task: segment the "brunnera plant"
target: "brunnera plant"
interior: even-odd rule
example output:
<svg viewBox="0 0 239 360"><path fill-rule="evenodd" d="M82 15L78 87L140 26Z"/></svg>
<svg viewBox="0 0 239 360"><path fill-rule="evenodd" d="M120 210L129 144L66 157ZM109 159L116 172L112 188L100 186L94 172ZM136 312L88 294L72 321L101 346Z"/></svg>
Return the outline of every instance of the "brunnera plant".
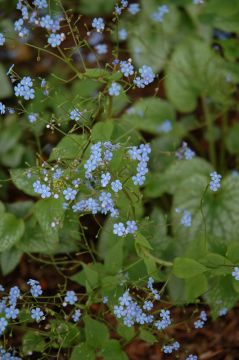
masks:
<svg viewBox="0 0 239 360"><path fill-rule="evenodd" d="M137 338L152 344L159 343L164 354L177 354L186 360L197 360L197 354L190 354L185 346L169 336L167 330L174 326L173 311L175 305L196 304L193 318L186 319L192 328L202 328L209 317L223 316L237 303L239 296L239 232L237 224L239 219L238 124L229 121L229 114L237 114L236 94L239 75L235 35L238 31L239 8L237 2L209 0L143 1L129 4L127 0L71 3L41 0L28 1L18 0L14 12L16 18L6 13L1 22L0 46L10 53L8 60L15 57L13 49L21 43L34 54L34 59L45 69L35 74L29 66L20 74L17 62L9 65L7 71L1 65L0 140L1 189L0 218L0 261L3 275L9 274L18 265L24 253L39 263L54 265L62 278L55 293L44 292L39 280L28 278L21 289L15 285L6 290L1 286L0 312L1 358L17 359L33 356L44 359L54 356L73 360L81 358L127 359L124 346ZM13 190L22 196L20 201L11 201L7 194ZM12 335L20 334L21 344L12 348ZM207 313L199 308L200 302L209 305Z"/></svg>

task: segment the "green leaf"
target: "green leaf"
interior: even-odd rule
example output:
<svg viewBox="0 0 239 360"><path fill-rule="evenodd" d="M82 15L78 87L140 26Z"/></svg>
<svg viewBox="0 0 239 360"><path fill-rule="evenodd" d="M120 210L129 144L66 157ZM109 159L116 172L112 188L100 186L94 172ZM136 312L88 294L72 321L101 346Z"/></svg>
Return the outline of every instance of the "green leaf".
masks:
<svg viewBox="0 0 239 360"><path fill-rule="evenodd" d="M107 326L103 323L93 319L87 315L84 317L85 329L85 333L87 345L88 345L95 349L101 349L108 343L109 339L109 332Z"/></svg>
<svg viewBox="0 0 239 360"><path fill-rule="evenodd" d="M187 258L179 257L175 259L173 267L173 273L178 277L184 279L188 279L195 276L205 272L207 271L207 268L203 265L193 259Z"/></svg>
<svg viewBox="0 0 239 360"><path fill-rule="evenodd" d="M91 360L95 360L95 351L86 343L82 343L78 345L73 349L70 359L71 360L77 360L82 359Z"/></svg>
<svg viewBox="0 0 239 360"><path fill-rule="evenodd" d="M221 255L216 253L208 253L206 256L199 260L201 264L205 265L210 271L213 275L220 275L231 274L233 265L228 259Z"/></svg>
<svg viewBox="0 0 239 360"><path fill-rule="evenodd" d="M92 141L96 141L94 142L101 141L107 141L111 139L111 136L113 132L114 127L114 123L111 121L107 121L109 122L100 122L95 124L92 130L91 137L92 135Z"/></svg>
<svg viewBox="0 0 239 360"><path fill-rule="evenodd" d="M3 66L1 64L0 67L0 77L1 81L0 94L0 99L4 99L10 97L12 94L13 93L11 84L9 79L6 75L6 72Z"/></svg>
<svg viewBox="0 0 239 360"><path fill-rule="evenodd" d="M86 286L87 284L87 282L91 289L93 289L99 286L99 269L102 265L103 264L99 264L95 263L97 264L82 264L83 266L83 270L75 274L70 279L80 284L81 285Z"/></svg>
<svg viewBox="0 0 239 360"><path fill-rule="evenodd" d="M115 2L114 0L106 0L108 1L102 0L94 0L94 2L92 3L87 0L81 0L79 8L79 11L84 15L100 15L110 13L112 12Z"/></svg>
<svg viewBox="0 0 239 360"><path fill-rule="evenodd" d="M11 248L2 252L0 256L1 265L1 269L2 273L4 276L8 274L14 270L17 265L18 265L23 254L21 251L14 247Z"/></svg>
<svg viewBox="0 0 239 360"><path fill-rule="evenodd" d="M122 338L128 342L133 338L135 334L135 330L133 328L129 328L127 327L122 323L118 322L117 328L117 332Z"/></svg>
<svg viewBox="0 0 239 360"><path fill-rule="evenodd" d="M115 274L122 268L123 262L123 249L124 239L118 239L116 243L108 249L106 254L105 257L105 268L108 274Z"/></svg>
<svg viewBox="0 0 239 360"><path fill-rule="evenodd" d="M227 150L232 154L238 154L239 152L239 144L238 140L239 136L239 124L234 124L229 130L226 137L226 142Z"/></svg>
<svg viewBox="0 0 239 360"><path fill-rule="evenodd" d="M239 243L237 241L230 243L228 246L226 254L227 258L236 265L237 264L239 263Z"/></svg>
<svg viewBox="0 0 239 360"><path fill-rule="evenodd" d="M0 250L1 252L11 248L12 246L20 240L24 232L24 227L25 229L24 223L22 219L18 219L13 215L9 213L4 213L0 218Z"/></svg>
<svg viewBox="0 0 239 360"><path fill-rule="evenodd" d="M203 159L199 158L194 158L190 160L180 160L174 162L168 167L164 173L153 173L149 174L148 179L146 183L145 195L149 197L154 198L160 196L166 192L171 194L178 193L178 189L180 188L181 184L194 174L198 174L207 175L212 171L212 166L208 162Z"/></svg>
<svg viewBox="0 0 239 360"><path fill-rule="evenodd" d="M156 341L157 343L157 341L156 337L152 334L153 333L143 328L140 329L140 333L139 335L140 339L150 344L154 344Z"/></svg>
<svg viewBox="0 0 239 360"><path fill-rule="evenodd" d="M18 123L14 122L15 123L11 123L7 126L2 129L1 128L0 139L0 155L1 157L6 154L7 154L8 151L13 149L17 144L22 134L22 129L20 125Z"/></svg>
<svg viewBox="0 0 239 360"><path fill-rule="evenodd" d="M159 129L161 124L166 120L170 120L171 123L174 124L176 115L174 110L171 104L165 100L162 100L158 98L153 97L151 98L141 99L133 105L127 113L123 116L123 120L128 122L137 129L147 132L155 134L159 133Z"/></svg>
<svg viewBox="0 0 239 360"><path fill-rule="evenodd" d="M49 242L56 243L59 241L59 227L56 223L62 224L64 217L63 200L59 198L60 199L54 199L50 198L48 199L42 199L37 202L34 208L34 215L38 222L44 234L48 239Z"/></svg>
<svg viewBox="0 0 239 360"><path fill-rule="evenodd" d="M168 59L168 58L172 43L175 39L175 35L178 30L178 28L180 21L180 14L177 8L172 6L168 14L166 15L167 19L160 24L152 20L152 14L157 8L157 2L150 0L148 0L146 7L142 1L143 8L137 16L136 20L130 22L130 29L128 39L128 44L135 64L139 67L148 63L157 72L162 68Z"/></svg>
<svg viewBox="0 0 239 360"><path fill-rule="evenodd" d="M35 331L28 331L24 336L22 342L23 340L23 353L27 356L30 354L28 353L40 352L38 353L43 353L46 346L46 344L44 339L45 338L41 336L39 332Z"/></svg>
<svg viewBox="0 0 239 360"><path fill-rule="evenodd" d="M213 252L220 247L226 251L226 244L239 237L239 229L237 225L239 221L239 177L229 176L222 179L221 188L215 193L208 188L205 194L205 190L210 180L209 178L201 175L195 174L180 184L174 197L173 209L177 208L186 209L192 213L192 225L190 228L186 228L179 224L180 220L180 215L173 211L173 223L174 233L181 239L187 239L191 241L200 234L204 234L208 240L212 247Z"/></svg>
<svg viewBox="0 0 239 360"><path fill-rule="evenodd" d="M14 184L17 188L21 190L25 193L32 196L36 196L36 194L34 191L33 186L33 182L40 178L35 174L34 173L34 169L33 167L32 176L28 178L27 174L30 169L11 169L10 172L11 178Z"/></svg>
<svg viewBox="0 0 239 360"><path fill-rule="evenodd" d="M74 159L79 158L81 154L83 149L87 142L87 140L85 136L84 135L68 134L58 143L58 145L52 150L49 161L56 160L59 158L62 160L67 159Z"/></svg>
<svg viewBox="0 0 239 360"><path fill-rule="evenodd" d="M127 360L128 358L121 348L120 343L116 340L109 340L102 350L101 352L101 356L102 354L104 360L113 360L111 359L118 360Z"/></svg>
<svg viewBox="0 0 239 360"><path fill-rule="evenodd" d="M81 334L79 328L74 324L61 320L51 320L50 323L51 328L50 329L50 333L49 335L50 339L54 340L58 343L58 347L59 349L59 345L63 348L67 348L71 347L75 345L80 342Z"/></svg>
<svg viewBox="0 0 239 360"><path fill-rule="evenodd" d="M229 95L229 85L225 81L226 72L223 64L223 60L213 52L207 43L197 39L198 38L190 38L189 40L181 43L175 50L167 68L165 80L166 92L169 99L178 110L182 112L190 112L196 109L198 97L203 96L209 96L215 101L225 102L225 100ZM221 86L222 82L225 86Z"/></svg>
<svg viewBox="0 0 239 360"><path fill-rule="evenodd" d="M208 289L208 282L206 277L204 274L200 274L195 276L194 276L185 280L185 286L186 298L188 302L194 302L197 298L205 293Z"/></svg>

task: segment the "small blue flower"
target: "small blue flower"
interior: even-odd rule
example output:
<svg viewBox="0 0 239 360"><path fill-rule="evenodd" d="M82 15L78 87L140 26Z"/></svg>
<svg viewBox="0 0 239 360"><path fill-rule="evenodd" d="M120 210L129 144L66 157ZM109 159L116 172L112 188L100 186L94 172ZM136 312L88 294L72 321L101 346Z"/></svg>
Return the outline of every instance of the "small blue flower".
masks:
<svg viewBox="0 0 239 360"><path fill-rule="evenodd" d="M81 112L76 108L74 109L70 112L70 119L72 120L79 121L82 115L82 112Z"/></svg>
<svg viewBox="0 0 239 360"><path fill-rule="evenodd" d="M232 275L235 279L235 280L239 281L239 267L234 267L234 269L232 273Z"/></svg>
<svg viewBox="0 0 239 360"><path fill-rule="evenodd" d="M9 298L9 304L15 306L18 298L20 297L21 293L20 294L20 289L16 286L10 288L9 295L8 300Z"/></svg>
<svg viewBox="0 0 239 360"><path fill-rule="evenodd" d="M197 355L189 354L185 360L198 360L198 356Z"/></svg>
<svg viewBox="0 0 239 360"><path fill-rule="evenodd" d="M5 308L5 314L7 319L16 319L19 313L19 310L12 305L13 306L8 307L10 308Z"/></svg>
<svg viewBox="0 0 239 360"><path fill-rule="evenodd" d="M211 173L210 174L211 179L210 184L210 189L214 192L216 192L221 186L220 181L221 183L222 176L215 171Z"/></svg>
<svg viewBox="0 0 239 360"><path fill-rule="evenodd" d="M3 34L1 32L0 34L0 46L3 46L6 40Z"/></svg>
<svg viewBox="0 0 239 360"><path fill-rule="evenodd" d="M30 291L33 297L37 297L41 295L42 293L42 289L39 282L37 280L29 279L27 283L27 284L31 286Z"/></svg>
<svg viewBox="0 0 239 360"><path fill-rule="evenodd" d="M47 8L48 7L47 0L34 0L33 3L35 6L36 7L39 9Z"/></svg>
<svg viewBox="0 0 239 360"><path fill-rule="evenodd" d="M137 14L140 10L139 5L138 3L133 3L129 5L128 10L132 15L133 15Z"/></svg>
<svg viewBox="0 0 239 360"><path fill-rule="evenodd" d="M108 171L107 173L103 173L101 176L101 183L102 187L106 187L110 181L111 177L110 173Z"/></svg>
<svg viewBox="0 0 239 360"><path fill-rule="evenodd" d="M4 332L8 324L7 320L5 318L1 317L0 320L0 334L1 336Z"/></svg>
<svg viewBox="0 0 239 360"><path fill-rule="evenodd" d="M126 230L124 224L121 222L117 224L114 224L113 229L113 233L116 235L120 236L120 237L126 234Z"/></svg>
<svg viewBox="0 0 239 360"><path fill-rule="evenodd" d="M77 302L77 297L75 293L75 291L71 290L66 292L66 296L65 296L63 305L66 304L64 305L68 304L73 305Z"/></svg>
<svg viewBox="0 0 239 360"><path fill-rule="evenodd" d="M108 93L109 91L109 95L112 96L118 96L120 93L121 89L121 85L115 82L113 82L110 87Z"/></svg>
<svg viewBox="0 0 239 360"><path fill-rule="evenodd" d="M120 180L116 180L111 183L111 187L114 192L118 192L118 191L122 190L122 182L121 184Z"/></svg>
<svg viewBox="0 0 239 360"><path fill-rule="evenodd" d="M96 44L98 45L94 45L96 46L94 47L98 55L100 55L107 54L108 48L107 44Z"/></svg>
<svg viewBox="0 0 239 360"><path fill-rule="evenodd" d="M126 224L127 225L126 228L125 232L128 234L131 234L136 233L134 232L138 230L138 228L135 221L134 220L132 221L127 221Z"/></svg>
<svg viewBox="0 0 239 360"><path fill-rule="evenodd" d="M161 125L156 128L158 129L156 129L158 133L168 133L172 131L172 124L170 120L165 120Z"/></svg>
<svg viewBox="0 0 239 360"><path fill-rule="evenodd" d="M126 29L123 28L118 31L119 40L124 41L127 39L128 35L128 33Z"/></svg>
<svg viewBox="0 0 239 360"><path fill-rule="evenodd" d="M99 32L100 32L104 30L105 26L105 24L103 18L99 17L100 18L94 18L92 22L92 27L96 29L98 33Z"/></svg>
<svg viewBox="0 0 239 360"><path fill-rule="evenodd" d="M157 11L152 14L152 19L157 22L163 22L164 17L168 12L169 14L169 9L167 5L162 5L158 7Z"/></svg>
<svg viewBox="0 0 239 360"><path fill-rule="evenodd" d="M48 44L50 44L53 48L59 46L62 42L63 40L64 42L65 37L64 33L58 34L56 34L52 33L48 38Z"/></svg>
<svg viewBox="0 0 239 360"><path fill-rule="evenodd" d="M5 105L1 102L0 103L0 113L1 115L5 114L6 110L6 109Z"/></svg>
<svg viewBox="0 0 239 360"><path fill-rule="evenodd" d="M140 75L143 80L145 85L147 85L153 82L155 78L155 74L153 72L151 67L146 65L143 65L139 70Z"/></svg>
<svg viewBox="0 0 239 360"><path fill-rule="evenodd" d="M81 315L81 311L82 310L79 309L75 310L75 311L72 316L72 318L74 322L78 322L80 319Z"/></svg>
<svg viewBox="0 0 239 360"><path fill-rule="evenodd" d="M36 122L37 119L39 115L38 113L31 113L28 115L28 119L30 123L32 123Z"/></svg>
<svg viewBox="0 0 239 360"><path fill-rule="evenodd" d="M31 314L31 318L35 320L37 321L35 322L41 322L39 321L44 320L44 314L38 306L37 308L31 309L30 314Z"/></svg>
<svg viewBox="0 0 239 360"><path fill-rule="evenodd" d="M120 70L126 78L127 77L130 75L133 75L134 73L134 68L130 61L129 60L127 61L121 61L120 64Z"/></svg>
<svg viewBox="0 0 239 360"><path fill-rule="evenodd" d="M183 226L189 228L187 227L191 227L192 221L192 217L191 212L187 211L189 210L184 210L183 214L181 218L180 222Z"/></svg>
<svg viewBox="0 0 239 360"><path fill-rule="evenodd" d="M200 320L195 321L194 324L195 329L200 329L204 327L204 321L203 321L199 319Z"/></svg>
<svg viewBox="0 0 239 360"><path fill-rule="evenodd" d="M153 309L153 303L150 301L144 301L143 308L145 310L149 311Z"/></svg>
<svg viewBox="0 0 239 360"><path fill-rule="evenodd" d="M102 299L103 304L107 304L109 299L108 298L107 296L104 296L103 301Z"/></svg>
<svg viewBox="0 0 239 360"><path fill-rule="evenodd" d="M77 190L73 189L69 187L63 191L63 194L66 200L74 200L76 196L77 192Z"/></svg>

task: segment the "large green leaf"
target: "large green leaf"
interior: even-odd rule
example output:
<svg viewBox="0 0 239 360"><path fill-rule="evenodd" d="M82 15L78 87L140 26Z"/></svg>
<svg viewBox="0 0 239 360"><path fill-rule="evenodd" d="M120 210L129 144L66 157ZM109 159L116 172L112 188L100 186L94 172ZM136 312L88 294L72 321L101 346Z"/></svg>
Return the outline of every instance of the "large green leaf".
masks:
<svg viewBox="0 0 239 360"><path fill-rule="evenodd" d="M9 213L3 213L0 218L0 251L4 251L10 248L16 243L20 240L24 232L24 227L25 229L24 223L22 219L18 219L13 215Z"/></svg>
<svg viewBox="0 0 239 360"><path fill-rule="evenodd" d="M77 360L81 359L90 360L95 360L95 353L94 349L90 347L87 343L82 343L78 345L73 349L70 359L71 360Z"/></svg>
<svg viewBox="0 0 239 360"><path fill-rule="evenodd" d="M155 134L159 133L159 128L165 120L170 120L173 126L175 119L175 112L171 104L165 100L153 97L140 100L133 105L130 109L122 118L128 122L137 129L141 130Z"/></svg>
<svg viewBox="0 0 239 360"><path fill-rule="evenodd" d="M224 68L222 59L212 51L206 43L196 38L191 38L179 45L175 50L167 68L165 82L167 96L179 111L186 112L191 112L196 108L198 97L202 96L204 97L208 96L214 100L221 103L225 103L229 93L229 84L225 82L226 72Z"/></svg>
<svg viewBox="0 0 239 360"><path fill-rule="evenodd" d="M29 331L24 335L23 340L23 352L26 356L30 353L36 352L43 353L44 349L45 349L46 345L44 338L39 332L35 331Z"/></svg>
<svg viewBox="0 0 239 360"><path fill-rule="evenodd" d="M207 271L207 268L203 265L193 259L187 258L179 257L175 259L173 267L173 273L179 278L184 279L188 279L203 273Z"/></svg>
<svg viewBox="0 0 239 360"><path fill-rule="evenodd" d="M87 315L84 319L85 325L85 333L87 345L88 345L95 349L101 349L108 343L109 339L109 332L107 326L103 323L99 321L95 320Z"/></svg>
<svg viewBox="0 0 239 360"><path fill-rule="evenodd" d="M239 219L239 178L234 176L229 176L223 179L221 185L221 189L214 193L208 188L206 192L205 191L211 178L201 175L195 174L187 179L182 183L175 194L174 199L173 209L177 208L186 209L192 213L192 225L189 229L179 224L181 215L177 213L173 210L173 224L174 232L180 240L187 239L192 240L200 233L204 234L209 241L213 247L221 245L225 247L227 243L228 243L239 238L239 229L238 225Z"/></svg>
<svg viewBox="0 0 239 360"><path fill-rule="evenodd" d="M127 360L128 358L121 348L119 341L115 340L109 340L103 349L102 348L101 355L102 355L104 360L113 360L111 359L118 360Z"/></svg>
<svg viewBox="0 0 239 360"><path fill-rule="evenodd" d="M36 168L31 168L31 169L12 169L10 170L11 178L14 184L17 188L21 190L27 194L32 196L36 196L37 195L34 190L33 187L33 182L40 178L35 174L34 173L36 170ZM29 170L31 170L32 175L29 178L28 174Z"/></svg>
<svg viewBox="0 0 239 360"><path fill-rule="evenodd" d="M160 196L166 192L172 194L179 191L180 184L194 173L206 175L212 171L212 166L207 162L203 159L199 158L194 158L190 160L177 160L168 167L164 173L150 173L146 182L145 195L152 198Z"/></svg>
<svg viewBox="0 0 239 360"><path fill-rule="evenodd" d="M50 243L57 243L59 239L59 228L62 224L64 218L64 214L63 203L62 199L56 199L51 198L47 199L42 199L37 202L34 208L34 215L38 222L43 233Z"/></svg>
<svg viewBox="0 0 239 360"><path fill-rule="evenodd" d="M50 156L50 160L57 160L59 157L61 160L66 159L75 159L79 157L84 147L87 143L86 137L82 135L71 134L67 134L58 144L52 151L51 155Z"/></svg>
<svg viewBox="0 0 239 360"><path fill-rule="evenodd" d="M0 77L1 81L0 94L0 99L3 99L11 96L12 94L12 87L8 77L6 76L6 72L3 66L1 64L0 66Z"/></svg>
<svg viewBox="0 0 239 360"><path fill-rule="evenodd" d="M1 265L1 269L2 273L4 276L8 274L12 271L13 271L20 261L21 257L22 257L23 253L15 247L13 247L9 249L2 252L1 255L0 259Z"/></svg>

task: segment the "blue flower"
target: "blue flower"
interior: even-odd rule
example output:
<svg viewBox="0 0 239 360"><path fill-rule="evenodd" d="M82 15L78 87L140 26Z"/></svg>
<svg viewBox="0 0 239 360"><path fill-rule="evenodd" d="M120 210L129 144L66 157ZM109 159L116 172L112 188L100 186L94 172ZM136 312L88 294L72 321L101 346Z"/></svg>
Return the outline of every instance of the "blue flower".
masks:
<svg viewBox="0 0 239 360"><path fill-rule="evenodd" d="M19 310L12 305L13 306L8 307L10 308L5 308L5 314L7 319L16 319L19 313Z"/></svg>
<svg viewBox="0 0 239 360"><path fill-rule="evenodd" d="M191 227L192 221L192 217L191 212L187 211L189 210L184 210L183 214L181 218L180 223L185 227Z"/></svg>
<svg viewBox="0 0 239 360"><path fill-rule="evenodd" d="M109 95L112 96L118 96L120 93L121 89L121 85L115 82L113 82L110 87L108 93L109 91Z"/></svg>
<svg viewBox="0 0 239 360"><path fill-rule="evenodd" d="M191 160L194 156L195 158L195 152L189 148L187 143L185 142L183 142L181 148L179 148L176 152L176 157L180 160L184 159L187 160Z"/></svg>
<svg viewBox="0 0 239 360"><path fill-rule="evenodd" d="M198 360L198 356L197 355L189 354L185 360Z"/></svg>
<svg viewBox="0 0 239 360"><path fill-rule="evenodd" d="M98 33L99 32L100 32L104 30L105 26L105 24L103 18L99 17L100 18L94 18L92 22L92 27L96 29Z"/></svg>
<svg viewBox="0 0 239 360"><path fill-rule="evenodd" d="M156 129L158 133L168 133L172 131L172 124L170 120L165 120L161 125L156 128L158 129Z"/></svg>
<svg viewBox="0 0 239 360"><path fill-rule="evenodd" d="M163 17L164 19L165 14L169 13L169 9L167 5L162 5L158 7L157 11L152 14L152 19L158 22L163 22Z"/></svg>
<svg viewBox="0 0 239 360"><path fill-rule="evenodd" d="M143 65L139 70L140 75L143 80L144 84L147 85L153 82L155 77L155 74L153 72L151 67L146 65Z"/></svg>
<svg viewBox="0 0 239 360"><path fill-rule="evenodd" d="M6 40L3 34L1 32L0 34L0 46L3 46Z"/></svg>
<svg viewBox="0 0 239 360"><path fill-rule="evenodd" d="M18 97L18 96L22 97L26 100L29 100L34 98L35 96L35 90L32 88L33 84L32 80L28 75L27 77L23 77L22 79L14 88L15 95Z"/></svg>
<svg viewBox="0 0 239 360"><path fill-rule="evenodd" d="M63 305L70 304L70 305L74 305L77 301L77 297L75 293L75 291L71 290L69 291L67 291L65 296Z"/></svg>
<svg viewBox="0 0 239 360"><path fill-rule="evenodd" d="M64 33L58 34L56 34L52 33L48 38L48 44L49 44L53 47L61 46L59 45L61 44L63 40L64 42L65 37Z"/></svg>
<svg viewBox="0 0 239 360"><path fill-rule="evenodd" d="M107 44L98 44L94 47L98 55L102 55L107 53L108 49Z"/></svg>
<svg viewBox="0 0 239 360"><path fill-rule="evenodd" d="M32 295L32 296L37 297L41 295L42 293L42 289L39 282L37 280L29 279L27 283L27 284L31 286L30 291Z"/></svg>
<svg viewBox="0 0 239 360"><path fill-rule="evenodd" d="M35 322L41 322L39 321L44 320L44 314L38 306L37 308L31 309L30 314L31 314L31 318L35 320L37 321Z"/></svg>
<svg viewBox="0 0 239 360"><path fill-rule="evenodd" d="M5 105L1 102L0 103L0 113L1 115L5 114L6 110L6 109Z"/></svg>
<svg viewBox="0 0 239 360"><path fill-rule="evenodd" d="M1 336L4 332L8 324L7 320L5 318L1 317L0 320L0 334Z"/></svg>
<svg viewBox="0 0 239 360"><path fill-rule="evenodd" d="M106 187L110 181L111 177L110 173L108 171L107 173L103 173L101 176L101 183L102 187Z"/></svg>
<svg viewBox="0 0 239 360"><path fill-rule="evenodd" d="M127 77L130 75L133 75L134 73L134 68L130 61L129 60L127 61L121 61L120 64L120 70L126 78Z"/></svg>
<svg viewBox="0 0 239 360"><path fill-rule="evenodd" d="M144 301L143 308L145 310L149 311L153 309L153 303L150 301Z"/></svg>
<svg viewBox="0 0 239 360"><path fill-rule="evenodd" d="M48 6L47 1L45 0L34 0L33 3L35 6L36 7L40 9L47 8Z"/></svg>
<svg viewBox="0 0 239 360"><path fill-rule="evenodd" d="M20 293L20 289L16 286L10 288L9 295L8 300L9 298L9 304L15 306L18 298L19 298L21 294Z"/></svg>
<svg viewBox="0 0 239 360"><path fill-rule="evenodd" d="M216 192L221 186L220 181L221 183L222 176L215 171L211 173L210 174L211 179L210 184L210 189L214 192Z"/></svg>
<svg viewBox="0 0 239 360"><path fill-rule="evenodd" d="M133 3L129 5L128 10L132 15L133 15L137 14L140 10L139 5L138 3Z"/></svg>
<svg viewBox="0 0 239 360"><path fill-rule="evenodd" d="M234 269L232 273L232 275L235 279L235 280L239 281L239 267L234 267Z"/></svg>
<svg viewBox="0 0 239 360"><path fill-rule="evenodd" d="M38 113L31 113L28 115L28 119L30 123L32 123L36 122L37 119L39 115Z"/></svg>
<svg viewBox="0 0 239 360"><path fill-rule="evenodd" d="M72 316L72 318L74 322L78 322L80 319L81 315L81 311L82 310L79 309L75 310L75 311Z"/></svg>
<svg viewBox="0 0 239 360"><path fill-rule="evenodd" d="M120 180L116 180L111 183L111 187L114 192L118 192L118 191L122 190L122 182L121 184Z"/></svg>
<svg viewBox="0 0 239 360"><path fill-rule="evenodd" d="M126 234L131 234L135 233L135 230L136 232L138 228L135 221L134 220L132 221L127 221L126 224L127 225L126 228Z"/></svg>
<svg viewBox="0 0 239 360"><path fill-rule="evenodd" d="M70 115L70 119L72 120L79 121L82 115L82 113L76 108L72 110L71 109Z"/></svg>
<svg viewBox="0 0 239 360"><path fill-rule="evenodd" d="M204 327L204 321L203 321L199 319L200 320L195 321L194 324L195 329L200 329Z"/></svg>
<svg viewBox="0 0 239 360"><path fill-rule="evenodd" d="M66 200L74 200L76 196L77 192L77 190L73 189L69 187L63 191L63 194Z"/></svg>
<svg viewBox="0 0 239 360"><path fill-rule="evenodd" d="M127 39L128 35L128 33L126 29L123 28L118 31L119 40L124 41Z"/></svg>
<svg viewBox="0 0 239 360"><path fill-rule="evenodd" d="M121 221L120 223L114 224L113 229L113 233L121 237L122 236L126 234L126 230L124 225Z"/></svg>

